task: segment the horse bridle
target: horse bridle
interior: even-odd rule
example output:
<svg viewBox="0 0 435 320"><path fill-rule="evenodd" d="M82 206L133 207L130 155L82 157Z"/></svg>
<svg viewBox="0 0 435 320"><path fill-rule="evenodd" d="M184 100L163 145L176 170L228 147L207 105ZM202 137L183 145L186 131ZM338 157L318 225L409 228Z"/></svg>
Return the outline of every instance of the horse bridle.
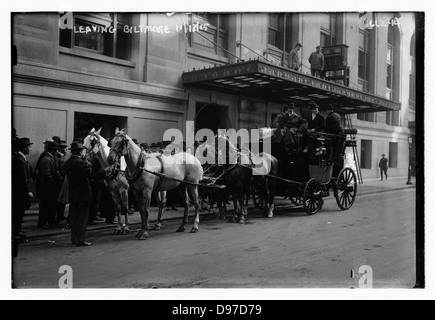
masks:
<svg viewBox="0 0 435 320"><path fill-rule="evenodd" d="M93 151L93 150L98 143L98 149L100 150L102 145L101 144L99 136L95 134L92 134L92 137L95 137L95 139L92 139L91 142L91 147L92 148L88 149L89 153L93 155L93 156L97 154Z"/></svg>

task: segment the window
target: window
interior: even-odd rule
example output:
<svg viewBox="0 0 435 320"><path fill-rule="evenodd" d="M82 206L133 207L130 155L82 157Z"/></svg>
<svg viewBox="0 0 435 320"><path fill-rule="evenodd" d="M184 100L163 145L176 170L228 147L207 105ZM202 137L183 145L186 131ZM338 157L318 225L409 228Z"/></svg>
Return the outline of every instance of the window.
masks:
<svg viewBox="0 0 435 320"><path fill-rule="evenodd" d="M332 46L337 44L337 31L338 27L337 20L337 13L324 13L319 15L321 27L320 42L321 47L325 47Z"/></svg>
<svg viewBox="0 0 435 320"><path fill-rule="evenodd" d="M397 168L398 166L398 144L396 143L389 143L389 168Z"/></svg>
<svg viewBox="0 0 435 320"><path fill-rule="evenodd" d="M368 83L369 77L369 38L370 34L368 30L360 30L359 35L359 44L358 67L358 77L363 81Z"/></svg>
<svg viewBox="0 0 435 320"><path fill-rule="evenodd" d="M205 25L208 27L201 30L195 30L195 32L188 32L189 46L221 56L227 57L228 44L229 14L200 13L194 13L196 14L190 15L191 25L195 25L197 22L200 25Z"/></svg>
<svg viewBox="0 0 435 320"><path fill-rule="evenodd" d="M60 46L75 49L83 50L88 52L125 60L130 60L131 56L131 33L124 32L124 25L131 25L131 15L125 14L99 13L94 13L90 14L73 14L74 21L72 30L66 29L60 31Z"/></svg>
<svg viewBox="0 0 435 320"><path fill-rule="evenodd" d="M283 36L284 22L283 24L284 16L281 14L269 14L269 44L274 46L280 49L284 49L283 40Z"/></svg>
<svg viewBox="0 0 435 320"><path fill-rule="evenodd" d="M371 169L372 167L372 141L370 140L361 140L361 168L364 169Z"/></svg>
<svg viewBox="0 0 435 320"><path fill-rule="evenodd" d="M360 113L358 114L357 115L357 119L360 120L364 121L373 122L375 121L375 117L374 113Z"/></svg>

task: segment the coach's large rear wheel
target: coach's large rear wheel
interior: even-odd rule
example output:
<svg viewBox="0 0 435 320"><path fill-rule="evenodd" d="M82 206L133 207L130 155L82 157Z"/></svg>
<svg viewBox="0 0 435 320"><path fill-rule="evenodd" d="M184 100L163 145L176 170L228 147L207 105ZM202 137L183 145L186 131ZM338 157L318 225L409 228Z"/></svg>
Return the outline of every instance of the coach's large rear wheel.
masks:
<svg viewBox="0 0 435 320"><path fill-rule="evenodd" d="M335 193L336 201L338 205L341 210L346 210L350 209L353 205L355 201L357 192L357 181L355 172L349 168L344 168L339 174L337 181Z"/></svg>
<svg viewBox="0 0 435 320"><path fill-rule="evenodd" d="M322 187L320 183L317 179L311 179L306 185L304 190L303 197L303 204L305 212L309 215L313 215L317 213L321 208L323 204L322 193Z"/></svg>

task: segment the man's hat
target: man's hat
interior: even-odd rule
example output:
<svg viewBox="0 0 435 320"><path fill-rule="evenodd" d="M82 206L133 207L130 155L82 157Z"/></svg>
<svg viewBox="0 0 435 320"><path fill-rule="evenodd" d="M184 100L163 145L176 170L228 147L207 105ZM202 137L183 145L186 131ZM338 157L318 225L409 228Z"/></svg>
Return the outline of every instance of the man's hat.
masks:
<svg viewBox="0 0 435 320"><path fill-rule="evenodd" d="M140 147L145 149L149 148L149 147L148 143L142 143L141 142Z"/></svg>
<svg viewBox="0 0 435 320"><path fill-rule="evenodd" d="M381 155L384 157L387 155L383 154Z"/></svg>
<svg viewBox="0 0 435 320"><path fill-rule="evenodd" d="M59 144L58 142L58 147L61 148L62 147L66 147L64 148L68 147L68 146L65 140L61 140Z"/></svg>
<svg viewBox="0 0 435 320"><path fill-rule="evenodd" d="M16 144L16 146L19 148L23 148L31 145L34 143L31 143L29 138L25 137L23 138L17 139Z"/></svg>
<svg viewBox="0 0 435 320"><path fill-rule="evenodd" d="M45 145L46 145L51 142L53 142L55 141L49 138L48 138L42 143Z"/></svg>
<svg viewBox="0 0 435 320"><path fill-rule="evenodd" d="M302 44L298 43L294 46L297 47L303 47Z"/></svg>
<svg viewBox="0 0 435 320"><path fill-rule="evenodd" d="M325 112L327 110L334 110L333 106L330 104L329 104L325 106L324 108Z"/></svg>
<svg viewBox="0 0 435 320"><path fill-rule="evenodd" d="M58 149L58 145L57 143L53 141L49 141L47 144L47 149L50 150L56 150Z"/></svg>
<svg viewBox="0 0 435 320"><path fill-rule="evenodd" d="M317 46L316 49L321 49L321 46Z"/></svg>
<svg viewBox="0 0 435 320"><path fill-rule="evenodd" d="M74 142L72 143L71 144L69 149L72 151L77 150L83 150L84 148L82 144L83 143L78 142Z"/></svg>
<svg viewBox="0 0 435 320"><path fill-rule="evenodd" d="M60 137L56 136L53 136L52 139L54 141L59 145L61 142L61 141Z"/></svg>
<svg viewBox="0 0 435 320"><path fill-rule="evenodd" d="M308 103L308 107L311 109L318 108L318 106L315 102L311 101Z"/></svg>

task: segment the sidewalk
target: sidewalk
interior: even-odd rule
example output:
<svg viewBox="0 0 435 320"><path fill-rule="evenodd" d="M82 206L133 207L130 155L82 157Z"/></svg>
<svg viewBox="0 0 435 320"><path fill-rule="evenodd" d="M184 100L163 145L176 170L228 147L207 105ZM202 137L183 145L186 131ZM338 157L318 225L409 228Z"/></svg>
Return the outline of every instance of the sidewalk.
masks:
<svg viewBox="0 0 435 320"><path fill-rule="evenodd" d="M358 195L364 195L373 194L411 188L416 188L416 182L414 177L412 180L412 185L407 185L407 177L402 177L398 178L392 178L387 181L373 180L365 180L363 184L358 185ZM38 213L39 211L37 203L30 208L30 209L26 211L22 228L24 230L28 240L35 239L48 238L52 236L64 234L70 234L70 229L63 229L60 227L52 229L37 229ZM163 215L163 220L172 220L181 219L183 216L184 208L179 207L177 211L165 211ZM130 230L140 227L141 219L138 211L129 216ZM88 226L88 231L92 231L110 229L115 229L117 225L102 223ZM157 220L158 208L152 207L149 214L150 226ZM213 214L207 211L200 213L201 216ZM194 208L190 208L189 215L192 216L194 212ZM253 208L252 199L250 202L249 208ZM69 211L67 206L65 214ZM232 210L232 204L228 209ZM122 222L124 222L124 218L122 215Z"/></svg>

